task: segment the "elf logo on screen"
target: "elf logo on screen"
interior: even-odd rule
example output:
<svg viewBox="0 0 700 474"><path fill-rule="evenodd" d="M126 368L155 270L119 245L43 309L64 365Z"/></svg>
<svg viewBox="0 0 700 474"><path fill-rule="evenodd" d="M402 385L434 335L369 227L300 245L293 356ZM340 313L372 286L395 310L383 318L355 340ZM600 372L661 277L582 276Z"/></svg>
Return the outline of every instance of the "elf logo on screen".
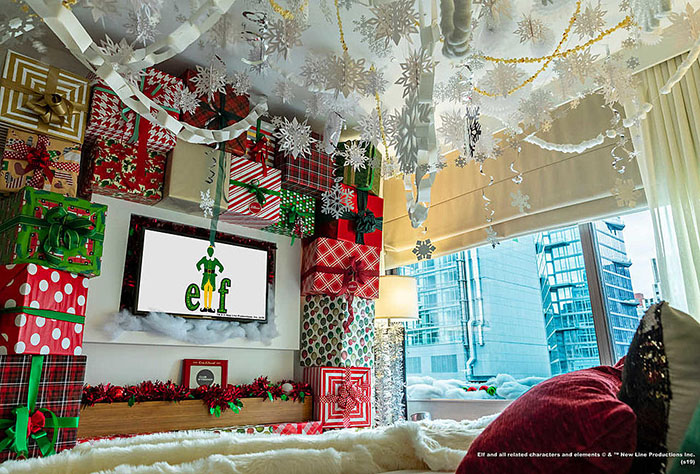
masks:
<svg viewBox="0 0 700 474"><path fill-rule="evenodd" d="M217 270L219 274L224 271L224 267L218 259L213 256L214 252L214 246L209 246L207 250L207 256L203 256L196 264L197 271L202 273L202 278L201 285L192 282L187 288L185 294L185 304L188 310L193 312L199 310L200 312L219 313L227 313L226 304L226 296L229 292L231 281L229 278L223 278L218 289L216 284ZM212 307L213 294L215 290L219 293L219 305L215 311ZM203 298L200 309L200 297Z"/></svg>

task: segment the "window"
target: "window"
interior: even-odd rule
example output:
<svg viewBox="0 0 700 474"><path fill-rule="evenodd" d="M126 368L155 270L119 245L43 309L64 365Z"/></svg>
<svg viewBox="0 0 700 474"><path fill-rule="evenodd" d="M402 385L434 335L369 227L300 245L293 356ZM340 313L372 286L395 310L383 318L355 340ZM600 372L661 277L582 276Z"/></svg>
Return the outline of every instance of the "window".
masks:
<svg viewBox="0 0 700 474"><path fill-rule="evenodd" d="M514 379L520 382L522 391L509 394L515 398L529 386L551 376L598 365L602 362L613 363L625 355L644 310L651 304L661 299L653 242L649 237L652 227L649 212L643 212L540 233L501 242L494 250L490 245L467 250L400 268L399 274L416 276L418 283L421 320L406 324L406 362L408 398L412 398L411 385L440 380L445 382L432 386L461 388L470 384L497 384ZM468 391L450 391L451 396ZM591 301L603 301L597 308ZM593 278L587 277L590 270L595 272Z"/></svg>

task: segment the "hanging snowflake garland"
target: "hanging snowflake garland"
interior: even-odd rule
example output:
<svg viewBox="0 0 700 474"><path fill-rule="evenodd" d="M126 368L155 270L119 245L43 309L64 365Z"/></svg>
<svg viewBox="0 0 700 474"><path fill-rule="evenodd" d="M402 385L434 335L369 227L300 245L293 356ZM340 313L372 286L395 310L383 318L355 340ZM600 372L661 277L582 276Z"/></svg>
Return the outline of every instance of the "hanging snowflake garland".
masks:
<svg viewBox="0 0 700 474"><path fill-rule="evenodd" d="M616 178L615 186L611 189L611 194L615 197L618 207L622 207L626 206L631 208L635 207L641 195L640 191L635 189L635 182L631 179Z"/></svg>
<svg viewBox="0 0 700 474"><path fill-rule="evenodd" d="M357 92L362 93L366 90L368 77L365 68L365 58L354 60L345 50L341 57L335 55L328 57L326 84L326 89L342 93L346 98L353 92Z"/></svg>
<svg viewBox="0 0 700 474"><path fill-rule="evenodd" d="M303 45L301 38L302 34L309 26L296 19L291 19L279 18L268 23L268 28L263 33L263 39L267 45L267 54L277 53L277 55L287 60L290 50L296 47Z"/></svg>
<svg viewBox="0 0 700 474"><path fill-rule="evenodd" d="M469 161L467 157L461 154L456 158L455 159L455 165L459 168L463 168L467 165Z"/></svg>
<svg viewBox="0 0 700 474"><path fill-rule="evenodd" d="M352 142L342 153L346 166L351 166L355 172L356 172L365 168L367 164L368 158L365 153L366 151L364 146L358 142Z"/></svg>
<svg viewBox="0 0 700 474"><path fill-rule="evenodd" d="M380 3L376 6L369 8L374 17L367 20L367 24L374 29L374 38L377 40L383 40L387 48L391 40L397 46L402 38L408 38L410 34L418 33L418 14L415 10L415 2L412 0L399 0L389 3Z"/></svg>
<svg viewBox="0 0 700 474"><path fill-rule="evenodd" d="M392 114L392 127L395 127L396 151L401 172L409 174L414 172L417 165L419 146L420 128L431 119L431 115L433 111L431 104L420 103L416 94L412 94L406 102L399 114Z"/></svg>
<svg viewBox="0 0 700 474"><path fill-rule="evenodd" d="M598 0L597 5L593 6L592 2L588 2L585 7L576 18L573 25L573 32L579 35L579 39L582 39L586 37L593 38L605 29L606 23L604 18L607 13L608 12L602 9L600 0Z"/></svg>
<svg viewBox="0 0 700 474"><path fill-rule="evenodd" d="M530 196L522 193L519 188L515 193L511 192L510 195L512 200L510 206L518 208L521 213L528 209L532 208L529 202Z"/></svg>
<svg viewBox="0 0 700 474"><path fill-rule="evenodd" d="M404 90L403 97L406 97L418 90L421 75L432 73L437 63L433 61L432 57L426 48L412 50L404 62L400 63L402 71L401 76L397 79L395 83L403 86Z"/></svg>
<svg viewBox="0 0 700 474"><path fill-rule="evenodd" d="M343 187L340 182L336 182L329 191L324 192L321 197L321 204L322 202L321 212L334 218L335 219L339 219L347 212L352 210L354 195L353 189Z"/></svg>
<svg viewBox="0 0 700 474"><path fill-rule="evenodd" d="M312 129L305 120L300 124L295 117L290 121L285 118L274 134L278 140L277 145L279 150L284 152L286 156L290 156L295 159L301 156L311 154L311 147L317 140L311 136Z"/></svg>
<svg viewBox="0 0 700 474"><path fill-rule="evenodd" d="M470 100L473 90L473 86L470 78L466 77L460 72L458 72L450 77L446 83L438 83L435 88L434 93L434 98L439 102L443 102L464 103Z"/></svg>
<svg viewBox="0 0 700 474"><path fill-rule="evenodd" d="M211 197L209 188L206 192L200 191L200 202L199 206L202 211L205 218L212 218L213 214L214 199Z"/></svg>
<svg viewBox="0 0 700 474"><path fill-rule="evenodd" d="M640 66L640 62L639 58L635 56L632 56L628 58L626 62L628 69L634 70L638 68Z"/></svg>
<svg viewBox="0 0 700 474"><path fill-rule="evenodd" d="M417 240L414 248L412 252L416 257L418 261L432 259L432 254L435 252L436 248L432 243L430 239L424 240Z"/></svg>
<svg viewBox="0 0 700 474"><path fill-rule="evenodd" d="M176 108L179 108L182 112L191 114L195 113L200 104L198 96L193 92L183 85L176 89L174 93L174 97Z"/></svg>
<svg viewBox="0 0 700 474"><path fill-rule="evenodd" d="M208 100L211 101L215 93L219 93L226 94L227 75L225 63L217 56L213 56L208 67L196 66L196 75L192 78L192 82L195 86L195 94L199 96L206 95Z"/></svg>

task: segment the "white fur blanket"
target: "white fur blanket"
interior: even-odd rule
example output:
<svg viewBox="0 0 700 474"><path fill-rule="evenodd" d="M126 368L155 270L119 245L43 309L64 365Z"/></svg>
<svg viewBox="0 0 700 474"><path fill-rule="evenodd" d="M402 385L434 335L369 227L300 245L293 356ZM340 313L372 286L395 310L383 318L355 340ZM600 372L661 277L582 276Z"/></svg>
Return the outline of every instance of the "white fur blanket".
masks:
<svg viewBox="0 0 700 474"><path fill-rule="evenodd" d="M100 473L140 474L145 473L272 473L296 474L321 473L353 473L364 474L413 469L437 471L454 471L465 454L469 445L497 415L491 415L477 420L460 422L445 420L400 423L390 427L359 430L337 430L318 435L272 435L258 436L242 434L198 431L165 433L110 440L103 440L80 444L75 448L50 457L0 463L0 474L41 473L63 474Z"/></svg>

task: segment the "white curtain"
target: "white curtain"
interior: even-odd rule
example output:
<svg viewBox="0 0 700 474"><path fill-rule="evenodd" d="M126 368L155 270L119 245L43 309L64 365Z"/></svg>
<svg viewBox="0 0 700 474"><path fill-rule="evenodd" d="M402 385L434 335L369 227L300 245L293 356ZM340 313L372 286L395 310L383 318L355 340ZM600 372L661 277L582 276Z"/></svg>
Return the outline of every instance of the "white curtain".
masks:
<svg viewBox="0 0 700 474"><path fill-rule="evenodd" d="M683 61L685 54L659 64L640 73L640 99L653 105L652 110L640 124L631 130L635 148L639 152L638 163L649 206L653 219L662 288L662 296L674 306L700 319L700 81L700 63L696 60L683 79L666 95L660 95L659 91ZM627 106L628 117L632 106Z"/></svg>

